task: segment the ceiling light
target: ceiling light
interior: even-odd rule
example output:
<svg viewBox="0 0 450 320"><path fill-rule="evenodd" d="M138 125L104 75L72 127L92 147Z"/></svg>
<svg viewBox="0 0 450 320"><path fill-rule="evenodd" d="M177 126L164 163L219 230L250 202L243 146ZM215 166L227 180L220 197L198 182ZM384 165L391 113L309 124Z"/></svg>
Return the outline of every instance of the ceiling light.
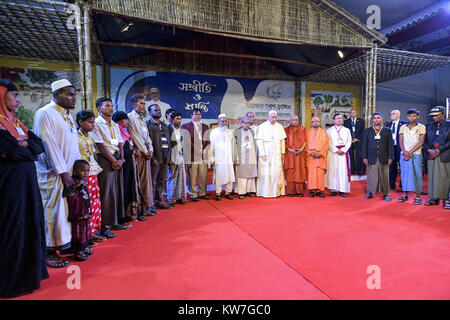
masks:
<svg viewBox="0 0 450 320"><path fill-rule="evenodd" d="M121 32L125 32L129 30L129 29L133 24L133 22L129 22L129 23L122 27Z"/></svg>
<svg viewBox="0 0 450 320"><path fill-rule="evenodd" d="M340 50L337 51L339 57L342 59L344 58L344 55L342 51Z"/></svg>

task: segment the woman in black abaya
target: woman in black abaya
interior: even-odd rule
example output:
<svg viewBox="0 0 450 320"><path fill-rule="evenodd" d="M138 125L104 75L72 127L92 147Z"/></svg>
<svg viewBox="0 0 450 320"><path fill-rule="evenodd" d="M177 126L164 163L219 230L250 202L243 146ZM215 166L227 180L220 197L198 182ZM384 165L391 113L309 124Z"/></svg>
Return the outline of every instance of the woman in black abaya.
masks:
<svg viewBox="0 0 450 320"><path fill-rule="evenodd" d="M46 249L43 206L37 181L35 163L38 154L44 152L44 147L42 141L22 124L14 115L20 102L17 87L9 81L0 78L0 204L0 297L14 297L40 288L40 281L49 277L46 266Z"/></svg>

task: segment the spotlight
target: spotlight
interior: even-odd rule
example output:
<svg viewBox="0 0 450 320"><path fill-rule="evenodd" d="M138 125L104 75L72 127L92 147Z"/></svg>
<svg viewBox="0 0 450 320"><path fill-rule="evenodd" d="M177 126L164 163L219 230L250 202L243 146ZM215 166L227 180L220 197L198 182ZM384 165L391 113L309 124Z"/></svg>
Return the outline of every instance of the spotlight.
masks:
<svg viewBox="0 0 450 320"><path fill-rule="evenodd" d="M133 22L130 22L128 23L122 27L121 32L125 32L128 31L131 26L133 26Z"/></svg>
<svg viewBox="0 0 450 320"><path fill-rule="evenodd" d="M344 58L344 55L342 51L340 50L337 51L339 57L342 59Z"/></svg>

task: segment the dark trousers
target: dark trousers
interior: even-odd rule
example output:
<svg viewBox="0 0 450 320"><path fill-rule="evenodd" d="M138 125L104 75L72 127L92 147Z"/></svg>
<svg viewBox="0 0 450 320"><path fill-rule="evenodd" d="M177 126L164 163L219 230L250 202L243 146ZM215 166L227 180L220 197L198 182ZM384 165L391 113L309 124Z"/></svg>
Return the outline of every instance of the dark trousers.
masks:
<svg viewBox="0 0 450 320"><path fill-rule="evenodd" d="M161 163L157 166L153 166L152 169L152 182L154 197L154 204L162 203L162 195L166 188L167 179L168 165L167 160L163 163Z"/></svg>
<svg viewBox="0 0 450 320"><path fill-rule="evenodd" d="M363 174L361 150L361 143L359 140L358 142L352 143L352 144L349 150L351 169L351 173L354 174L362 175Z"/></svg>
<svg viewBox="0 0 450 320"><path fill-rule="evenodd" d="M112 170L110 161L101 154L98 153L97 160L103 171L98 174L98 181L100 190L101 208L101 214L102 218L101 223L102 230L106 230L106 226L114 226L125 219L124 201L122 187L123 189L123 177L122 168L118 170ZM118 154L113 156L118 160Z"/></svg>
<svg viewBox="0 0 450 320"><path fill-rule="evenodd" d="M399 167L400 154L401 150L399 146L397 145L395 146L394 147L394 156L391 164L389 167L389 176L390 188L391 190L395 190L395 183L398 175ZM399 185L401 189L401 181Z"/></svg>

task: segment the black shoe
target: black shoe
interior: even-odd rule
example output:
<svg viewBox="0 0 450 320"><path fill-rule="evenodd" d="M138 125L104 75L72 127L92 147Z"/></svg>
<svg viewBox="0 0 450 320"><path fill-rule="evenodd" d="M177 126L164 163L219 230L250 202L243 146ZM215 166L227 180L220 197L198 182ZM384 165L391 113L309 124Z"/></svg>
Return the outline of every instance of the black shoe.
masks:
<svg viewBox="0 0 450 320"><path fill-rule="evenodd" d="M225 198L229 200L233 200L234 198L231 194L227 194L226 193Z"/></svg>
<svg viewBox="0 0 450 320"><path fill-rule="evenodd" d="M250 197L256 197L256 194L252 193L246 193L245 196Z"/></svg>
<svg viewBox="0 0 450 320"><path fill-rule="evenodd" d="M243 195L239 195L239 199L245 199L245 196Z"/></svg>
<svg viewBox="0 0 450 320"><path fill-rule="evenodd" d="M125 230L129 227L124 225L118 224L117 224L113 226L112 225L111 230Z"/></svg>
<svg viewBox="0 0 450 320"><path fill-rule="evenodd" d="M290 197L294 197L294 194L289 194L286 196Z"/></svg>
<svg viewBox="0 0 450 320"><path fill-rule="evenodd" d="M388 201L386 202L390 202L392 200L390 196L389 195L385 195L384 197L383 195L383 200Z"/></svg>
<svg viewBox="0 0 450 320"><path fill-rule="evenodd" d="M336 196L337 194L337 192L336 191L332 191L329 195L330 196Z"/></svg>
<svg viewBox="0 0 450 320"><path fill-rule="evenodd" d="M199 202L200 200L196 197L192 197L191 200L193 202Z"/></svg>
<svg viewBox="0 0 450 320"><path fill-rule="evenodd" d="M221 196L220 195L216 195L215 200L217 201L221 201Z"/></svg>
<svg viewBox="0 0 450 320"><path fill-rule="evenodd" d="M347 196L345 193L341 192L339 192L339 196L343 197L344 198L348 197Z"/></svg>
<svg viewBox="0 0 450 320"><path fill-rule="evenodd" d="M171 207L161 202L160 203L156 203L155 206L156 208L161 209L170 209Z"/></svg>
<svg viewBox="0 0 450 320"><path fill-rule="evenodd" d="M370 192L367 192L365 196L362 198L366 199L370 199L374 197L373 196Z"/></svg>
<svg viewBox="0 0 450 320"><path fill-rule="evenodd" d="M321 198L325 198L325 195L321 192L320 192L316 195Z"/></svg>
<svg viewBox="0 0 450 320"><path fill-rule="evenodd" d="M140 221L146 221L147 219L148 218L144 216L141 216L137 217L137 220Z"/></svg>
<svg viewBox="0 0 450 320"><path fill-rule="evenodd" d="M315 193L312 191L310 191L308 196L311 198L315 196Z"/></svg>
<svg viewBox="0 0 450 320"><path fill-rule="evenodd" d="M176 204L186 205L186 202L184 200L180 199L176 201Z"/></svg>
<svg viewBox="0 0 450 320"><path fill-rule="evenodd" d="M298 197L304 197L303 193L299 193L301 194L297 194Z"/></svg>
<svg viewBox="0 0 450 320"><path fill-rule="evenodd" d="M148 208L145 214L145 216L155 216L157 213L157 211L153 208Z"/></svg>
<svg viewBox="0 0 450 320"><path fill-rule="evenodd" d="M206 195L204 195L199 197L201 199L208 200L212 198Z"/></svg>
<svg viewBox="0 0 450 320"><path fill-rule="evenodd" d="M168 202L169 207L171 207L171 208L175 206L176 204L175 200L174 202Z"/></svg>

